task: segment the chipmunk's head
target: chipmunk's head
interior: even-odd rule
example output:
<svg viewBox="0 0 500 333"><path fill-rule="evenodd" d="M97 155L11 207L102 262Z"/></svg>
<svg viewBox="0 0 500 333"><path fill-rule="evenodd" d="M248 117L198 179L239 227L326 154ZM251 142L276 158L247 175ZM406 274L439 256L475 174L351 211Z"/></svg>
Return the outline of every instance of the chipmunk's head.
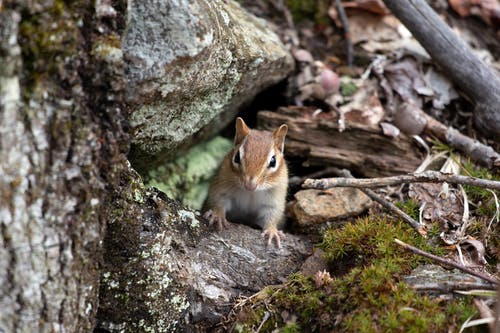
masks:
<svg viewBox="0 0 500 333"><path fill-rule="evenodd" d="M287 172L283 153L285 137L288 129L287 125L283 124L272 133L265 131L251 130L245 123L242 118L237 118L236 123L236 133L234 141L235 146L232 151L231 168L237 175L243 188L249 191L265 190L272 187L279 181L283 181L282 175Z"/></svg>

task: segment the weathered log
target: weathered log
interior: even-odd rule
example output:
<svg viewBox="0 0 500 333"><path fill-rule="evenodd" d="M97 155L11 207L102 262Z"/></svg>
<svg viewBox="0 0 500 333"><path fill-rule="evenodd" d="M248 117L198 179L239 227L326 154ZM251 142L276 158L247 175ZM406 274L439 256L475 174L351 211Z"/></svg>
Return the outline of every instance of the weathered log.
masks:
<svg viewBox="0 0 500 333"><path fill-rule="evenodd" d="M427 51L433 59L453 81L476 105L474 112L475 125L496 140L500 140L500 77L482 61L473 54L468 46L460 39L451 30L424 0L410 0L406 1L392 0L383 0L391 11L411 32Z"/></svg>
<svg viewBox="0 0 500 333"><path fill-rule="evenodd" d="M369 177L384 176L413 172L418 166L423 158L417 147L408 136L402 134L395 138L384 136L381 129L357 124L346 124L345 131L339 131L335 116L330 113L324 113L314 118L311 111L286 108L281 108L276 112L261 111L258 115L259 127L269 130L283 123L288 124L289 129L286 142L286 156L303 157L307 159L307 164L314 166L335 166L351 170L356 174Z"/></svg>
<svg viewBox="0 0 500 333"><path fill-rule="evenodd" d="M178 205L156 189L146 192L132 188L138 199L116 202L112 209L123 212L122 217L108 225L108 233L105 241L106 251L100 295L100 304L98 316L98 328L113 332L136 332L205 331L217 324L229 311L234 300L240 296L248 296L268 285L281 283L289 273L299 270L304 259L312 250L312 246L306 238L287 234L280 250L273 247L266 248L265 243L260 237L261 231L242 225L232 224L229 228L216 233L194 212Z"/></svg>

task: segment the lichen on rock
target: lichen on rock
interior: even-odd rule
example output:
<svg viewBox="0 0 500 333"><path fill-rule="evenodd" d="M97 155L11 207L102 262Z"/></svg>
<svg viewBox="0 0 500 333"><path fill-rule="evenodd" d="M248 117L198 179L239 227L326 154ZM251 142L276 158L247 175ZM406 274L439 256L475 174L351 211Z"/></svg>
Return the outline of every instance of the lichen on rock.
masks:
<svg viewBox="0 0 500 333"><path fill-rule="evenodd" d="M253 16L233 1L219 1L198 0L193 2L183 1L164 1L152 3L136 1L131 2L127 31L123 39L124 57L128 63L130 88L129 96L131 104L130 124L135 128L130 156L134 166L142 171L151 169L154 165L173 157L179 149L184 149L216 133L230 122L240 107L250 102L258 92L285 78L293 68L293 59L275 34L269 29L264 21ZM145 23L155 21L154 26Z"/></svg>
<svg viewBox="0 0 500 333"><path fill-rule="evenodd" d="M194 209L201 209L207 194L210 180L216 171L223 158L232 146L231 141L222 137L217 137L207 142L201 143L193 147L184 155L171 162L166 163L152 170L151 169L145 179L147 187L155 187L167 194L171 198L178 200L184 204Z"/></svg>

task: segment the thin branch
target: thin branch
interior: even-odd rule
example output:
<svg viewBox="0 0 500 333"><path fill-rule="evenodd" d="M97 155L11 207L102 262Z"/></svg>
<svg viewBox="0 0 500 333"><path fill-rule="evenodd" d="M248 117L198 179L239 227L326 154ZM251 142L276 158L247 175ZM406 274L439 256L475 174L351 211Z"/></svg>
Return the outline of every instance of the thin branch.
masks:
<svg viewBox="0 0 500 333"><path fill-rule="evenodd" d="M347 47L347 63L349 67L351 67L353 63L353 48L352 41L350 36L348 19L343 6L342 5L340 0L335 0L335 2L340 21L342 22L342 24L344 32L344 36L346 41Z"/></svg>
<svg viewBox="0 0 500 333"><path fill-rule="evenodd" d="M388 210L401 217L405 221L411 225L418 233L424 237L426 237L426 232L423 225L418 222L411 217L403 211L390 202L384 199L372 190L364 188L359 188L363 192L374 201L378 203ZM345 169L339 169L331 167L324 170L344 177L348 177L345 179L354 179L350 172Z"/></svg>
<svg viewBox="0 0 500 333"><path fill-rule="evenodd" d="M466 267L449 260L440 257L429 253L412 246L397 239L393 239L397 244L410 251L416 254L433 260L443 265L452 267L460 270L471 275L478 277L495 285L498 285L500 282L495 278L489 276L482 273L477 272Z"/></svg>
<svg viewBox="0 0 500 333"><path fill-rule="evenodd" d="M289 186L296 186L301 184L306 180L310 178L316 178L323 177L329 175L337 175L342 171L338 168L334 167L328 167L326 168L318 171L307 175L302 177L293 177L289 179Z"/></svg>
<svg viewBox="0 0 500 333"><path fill-rule="evenodd" d="M500 190L500 181L487 180L473 177L450 174L446 174L435 171L427 171L420 173L412 174L388 177L365 179L343 178L329 178L316 180L312 179L308 179L304 182L303 187L308 188L324 189L334 187L354 187L358 188L375 187L380 187L394 185L398 185L404 183L416 183L425 182L438 183L445 182L453 184L469 185L474 186L498 190Z"/></svg>
<svg viewBox="0 0 500 333"><path fill-rule="evenodd" d="M425 237L426 236L426 232L423 226L417 221L412 218L407 214L396 206L390 202L384 199L378 195L373 191L369 189L361 189L365 194L385 208L393 212L401 217L405 221L411 225L419 234Z"/></svg>

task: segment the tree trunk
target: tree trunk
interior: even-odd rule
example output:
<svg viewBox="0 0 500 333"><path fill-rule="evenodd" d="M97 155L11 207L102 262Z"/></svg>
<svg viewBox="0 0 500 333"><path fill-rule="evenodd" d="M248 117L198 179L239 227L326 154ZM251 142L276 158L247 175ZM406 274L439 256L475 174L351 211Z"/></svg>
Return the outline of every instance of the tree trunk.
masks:
<svg viewBox="0 0 500 333"><path fill-rule="evenodd" d="M105 224L111 213L107 210L120 170L125 168L126 139L120 124L122 119L120 108L124 84L121 59L112 59L99 50L110 49L120 40L118 28L124 25L115 18L124 17L123 13L105 18L99 1L66 2L62 1L42 1L36 2L8 1L0 5L0 280L0 332L89 332L93 330L98 301L99 273ZM124 9L127 4L121 3L115 7Z"/></svg>

